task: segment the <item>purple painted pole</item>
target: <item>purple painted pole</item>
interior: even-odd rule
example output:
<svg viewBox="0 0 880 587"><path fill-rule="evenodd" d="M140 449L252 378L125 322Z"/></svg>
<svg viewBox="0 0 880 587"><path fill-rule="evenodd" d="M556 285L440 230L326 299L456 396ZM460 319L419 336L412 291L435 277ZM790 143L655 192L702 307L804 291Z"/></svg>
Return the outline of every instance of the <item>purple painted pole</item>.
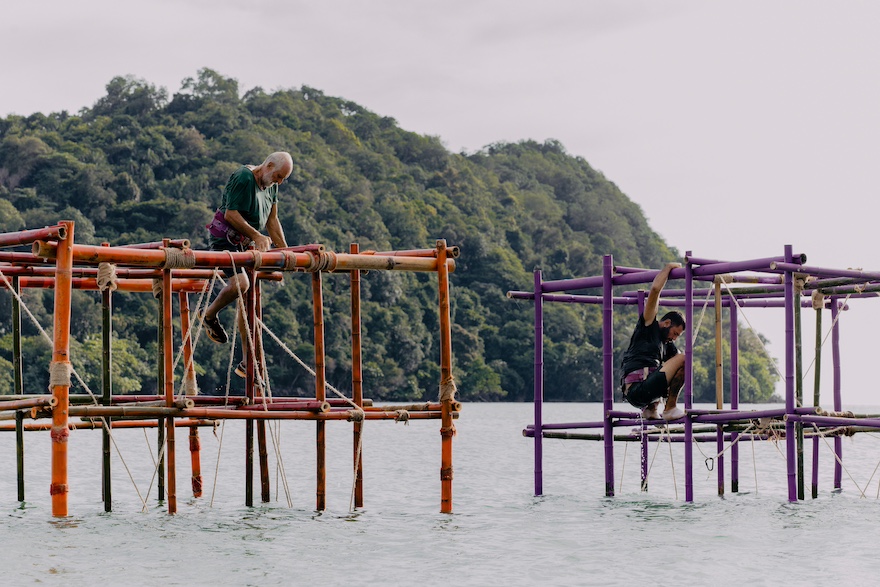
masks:
<svg viewBox="0 0 880 587"><path fill-rule="evenodd" d="M786 399L786 413L794 414L795 403L794 358L794 299L793 276L790 270L785 275L785 377ZM787 419L785 425L786 439L786 456L788 483L788 496L789 502L797 502L796 465L796 438L794 432L795 427L793 419ZM791 259L792 253L792 245L785 245L785 259Z"/></svg>
<svg viewBox="0 0 880 587"><path fill-rule="evenodd" d="M534 426L535 430L534 441L534 474L535 496L543 495L542 454L542 443L543 439L542 426L543 380L543 299L541 295L542 281L541 269L535 269L534 274L535 323L534 380Z"/></svg>
<svg viewBox="0 0 880 587"><path fill-rule="evenodd" d="M685 267L685 283L686 321L687 327L685 332L686 342L685 379L684 377L685 408L686 412L692 408L693 388L693 349L694 331L693 284L693 267L689 262ZM685 501L689 503L693 502L693 445L691 441L693 436L692 423L691 418L686 416L684 420L685 443L684 447L685 459ZM688 251L685 256L690 257L692 252Z"/></svg>
<svg viewBox="0 0 880 587"><path fill-rule="evenodd" d="M840 352L839 344L840 340L839 322L838 317L839 313L837 301L837 297L832 297L831 311L832 327L832 362L833 384L832 388L834 411L842 411L841 390L841 375ZM835 436L834 443L835 453L838 457L835 459L834 478L834 489L841 489L842 473L842 469L841 462L843 457L842 452L842 438Z"/></svg>
<svg viewBox="0 0 880 587"><path fill-rule="evenodd" d="M730 366L731 410L739 410L739 405L738 342L738 307L734 304L729 305L730 333ZM737 437L739 436L739 432L732 432L731 436L733 444L731 448L731 493L738 493L738 461L739 461Z"/></svg>
<svg viewBox="0 0 880 587"><path fill-rule="evenodd" d="M613 408L613 317L612 278L613 260L611 255L604 255L603 260L603 388L605 467L605 494L610 497L614 495L614 475L613 434L612 419L608 414Z"/></svg>
<svg viewBox="0 0 880 587"><path fill-rule="evenodd" d="M880 280L880 272L866 272L855 270L847 270L826 268L802 266L789 263L775 263L773 269L798 272L806 273L813 276L833 278L840 278L844 277L871 280Z"/></svg>
<svg viewBox="0 0 880 587"><path fill-rule="evenodd" d="M647 491L648 487L647 483L648 475L648 441L647 436L643 434L642 436L641 449L641 491ZM644 314L645 302L645 290L638 290L638 310L640 315ZM649 425L643 421L641 426L644 431Z"/></svg>

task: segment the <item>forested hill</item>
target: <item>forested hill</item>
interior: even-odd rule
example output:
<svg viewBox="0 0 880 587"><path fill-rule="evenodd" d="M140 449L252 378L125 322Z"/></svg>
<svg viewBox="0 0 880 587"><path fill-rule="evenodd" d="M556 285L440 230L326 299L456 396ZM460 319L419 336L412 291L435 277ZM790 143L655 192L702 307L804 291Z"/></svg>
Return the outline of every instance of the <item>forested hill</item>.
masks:
<svg viewBox="0 0 880 587"><path fill-rule="evenodd" d="M443 237L462 251L452 278L454 368L462 400L528 400L533 376L533 304L506 299L506 290L531 288L533 268L540 267L548 280L600 273L602 254L613 253L616 263L654 268L678 256L648 225L639 206L582 158L569 155L556 141L494 144L474 154L451 154L437 137L423 136L401 129L393 118L377 115L354 103L307 87L269 92L257 87L241 93L237 81L205 68L170 97L165 89L128 76L109 81L105 97L74 115L67 112L0 118L0 232L39 227L65 219L76 220L76 242L121 244L189 237L196 248L206 248L206 224L217 206L228 175L243 163L259 164L270 151L289 150L295 161L295 173L280 189L279 216L290 244L321 243L342 252L354 241L364 250L427 248ZM435 280L426 275L377 272L365 275L363 287L365 394L375 399L414 400L436 398L439 379ZM547 400L601 400L600 309L558 304L546 309ZM115 295L115 392L155 393L156 302L142 293ZM264 322L295 352L310 362L312 355L310 282L291 274L282 285L265 285ZM326 332L328 381L341 389L350 389L348 280L328 275ZM74 291L72 361L91 387L100 386L100 304L97 295ZM742 333L743 401L758 401L772 394L772 376L753 336ZM267 343L274 394L313 394L313 380L281 347ZM25 318L26 392L45 391L51 348ZM203 392L225 386L230 346L200 342L195 353ZM0 310L0 391L11 392L10 298L6 292ZM705 336L705 357L694 378L701 397L714 397L712 336ZM26 291L25 302L45 327L51 325L51 292ZM622 311L615 344L626 345L634 316ZM232 310L221 315L231 331Z"/></svg>

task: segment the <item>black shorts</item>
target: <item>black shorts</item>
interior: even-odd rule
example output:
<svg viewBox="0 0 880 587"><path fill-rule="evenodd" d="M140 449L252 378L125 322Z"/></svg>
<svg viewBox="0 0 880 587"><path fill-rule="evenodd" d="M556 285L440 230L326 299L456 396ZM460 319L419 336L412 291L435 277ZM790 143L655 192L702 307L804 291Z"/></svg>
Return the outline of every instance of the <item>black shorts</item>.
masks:
<svg viewBox="0 0 880 587"><path fill-rule="evenodd" d="M212 251L223 251L242 252L245 250L243 246L239 244L240 245L233 244L227 241L212 243L210 247ZM223 274L228 278L232 277L235 273L231 267L222 268ZM238 266L236 269L241 270Z"/></svg>
<svg viewBox="0 0 880 587"><path fill-rule="evenodd" d="M624 394L624 398L632 405L637 408L643 409L659 399L666 398L669 392L669 384L667 381L665 373L659 370L649 374L647 378L643 381L631 384L628 391Z"/></svg>

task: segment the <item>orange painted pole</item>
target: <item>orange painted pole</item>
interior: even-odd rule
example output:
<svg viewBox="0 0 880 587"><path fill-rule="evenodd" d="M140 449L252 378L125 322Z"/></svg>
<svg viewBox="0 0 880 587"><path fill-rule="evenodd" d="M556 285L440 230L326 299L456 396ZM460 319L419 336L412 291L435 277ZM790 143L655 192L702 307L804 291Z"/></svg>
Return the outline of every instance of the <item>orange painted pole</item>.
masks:
<svg viewBox="0 0 880 587"><path fill-rule="evenodd" d="M322 272L313 272L312 275L314 334L315 363L316 381L316 399L324 402L326 393L325 353L323 313ZM321 511L326 510L326 439L325 435L326 425L324 421L320 420L316 422L316 510Z"/></svg>
<svg viewBox="0 0 880 587"><path fill-rule="evenodd" d="M71 254L74 235L74 222L70 221L61 223L66 227L64 238L58 241L56 265L56 286L54 304L54 322L53 355L50 371L50 384L54 398L57 402L52 411L52 425L51 438L52 444L50 493L52 501L52 514L56 517L64 517L68 515L68 462L67 443L69 434L68 421L70 376L70 347L71 289L70 283L73 260Z"/></svg>
<svg viewBox="0 0 880 587"><path fill-rule="evenodd" d="M26 244L30 244L38 240L49 239L53 240L58 239L59 241L65 239L67 228L62 224L55 226L32 230L27 230L0 234L0 247L5 247Z"/></svg>
<svg viewBox="0 0 880 587"><path fill-rule="evenodd" d="M166 402L167 407L174 407L173 346L172 301L172 282L171 269L163 271L161 299L163 318L163 342L164 354L163 371L164 375L163 379ZM166 419L166 448L168 513L173 514L177 512L176 493L175 440L175 429L173 416L168 415Z"/></svg>
<svg viewBox="0 0 880 587"><path fill-rule="evenodd" d="M190 322L189 297L186 292L180 292L178 295L182 328L185 392L187 396L196 395L198 391L194 366ZM191 481L193 496L197 498L202 496L202 480L200 470L200 442L198 428L191 426L189 434L189 445L191 460Z"/></svg>
<svg viewBox="0 0 880 587"><path fill-rule="evenodd" d="M246 507L253 507L254 446L254 420L247 420L245 424L246 428L246 450L245 477ZM253 347L246 336L242 344L243 354L243 359L246 365L246 392L250 405L254 404L255 396L255 386L256 376L255 363L252 359ZM250 330L249 334L252 341L255 321L255 291L253 275L253 271L247 271L251 286L246 293L244 310L247 318L247 326Z"/></svg>
<svg viewBox="0 0 880 587"><path fill-rule="evenodd" d="M361 322L360 299L361 295L360 270L350 271L351 297L352 354L352 388L353 402L363 410L362 344L361 337ZM355 473L354 507L363 507L363 452L361 448L362 422L353 422L353 453ZM359 253L359 245L353 242L350 246L350 253L355 254Z"/></svg>
<svg viewBox="0 0 880 587"><path fill-rule="evenodd" d="M266 434L266 423L263 419L256 422L261 486L261 499L263 503L267 503L271 500L268 464L268 456ZM254 344L256 350L257 364L255 368L258 372L258 380L265 381L262 367L265 363L261 334L261 329L258 325L258 319L262 319L261 304L261 289L259 281L255 280L252 286L254 293L254 319L252 323L252 328ZM264 394L264 388L259 386L255 393L256 397L256 407L260 407Z"/></svg>
<svg viewBox="0 0 880 587"><path fill-rule="evenodd" d="M437 262L439 301L440 332L441 402L442 412L441 425L441 513L452 513L452 484L453 476L452 439L455 433L455 429L453 421L454 381L452 374L452 354L449 293L446 240L437 240Z"/></svg>

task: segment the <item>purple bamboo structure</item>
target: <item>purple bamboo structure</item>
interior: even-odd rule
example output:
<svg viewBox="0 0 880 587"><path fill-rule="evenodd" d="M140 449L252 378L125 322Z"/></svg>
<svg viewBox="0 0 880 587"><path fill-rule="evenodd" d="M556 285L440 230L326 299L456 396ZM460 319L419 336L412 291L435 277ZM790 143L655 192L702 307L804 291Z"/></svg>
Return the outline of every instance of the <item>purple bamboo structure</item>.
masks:
<svg viewBox="0 0 880 587"><path fill-rule="evenodd" d="M792 502L799 500L796 433L801 424L820 427L819 434L834 435L837 458L842 457L841 430L880 427L880 417L843 418L819 415L818 373L813 407L797 407L796 388L800 357L800 329L796 328L796 307L813 307L814 300L795 294L795 274L822 277L800 284L803 290L819 290L827 296L816 309L819 325L823 309L830 309L832 320L832 346L834 377L834 412L842 412L838 317L849 299L876 297L880 287L880 273L807 267L805 255L794 255L790 244L785 246L784 256L742 261L719 261L697 258L687 253L685 266L671 271L668 279L685 281L683 289L664 289L660 306L683 307L687 325L695 326L695 308L722 306L729 310L730 362L730 407L707 410L694 408L693 356L695 335L693 328L685 329L685 350L683 403L687 416L677 421L671 436L647 433L648 427L666 422L644 420L638 411L614 409L614 361L613 330L614 306L637 305L639 314L643 314L646 296L645 287L659 274L657 270L614 266L612 255L604 256L601 276L544 282L541 271L535 270L533 291L510 291L508 298L535 300L535 391L534 422L523 430L524 436L535 438L535 495L543 494L543 438L603 440L605 496L614 496L614 440L640 441L642 490L647 490L648 443L663 440L684 443L685 502L694 501L693 442L716 442L718 495L723 495L725 488L724 443L730 442L730 489L739 492L739 438L763 439L784 437L788 498ZM545 423L542 416L544 355L543 350L543 305L551 303L602 304L602 417L601 421ZM784 364L785 404L783 408L740 411L739 311L746 307L773 307L785 309L785 337ZM713 280L723 273L725 283L751 283L760 285L719 289L695 288L695 283ZM818 437L813 433L813 486L817 486ZM601 288L601 294L588 295L557 292ZM644 287L613 295L614 286L640 285ZM835 461L835 489L840 489L842 466ZM614 434L615 428L636 427L631 434ZM818 371L821 347L818 324L816 366ZM767 431L762 419L771 419L773 432ZM713 426L716 432L709 434L705 425ZM577 429L596 430L590 433L577 433ZM694 424L703 424L695 435ZM741 275L736 272L758 273ZM714 299L707 298L714 291Z"/></svg>

